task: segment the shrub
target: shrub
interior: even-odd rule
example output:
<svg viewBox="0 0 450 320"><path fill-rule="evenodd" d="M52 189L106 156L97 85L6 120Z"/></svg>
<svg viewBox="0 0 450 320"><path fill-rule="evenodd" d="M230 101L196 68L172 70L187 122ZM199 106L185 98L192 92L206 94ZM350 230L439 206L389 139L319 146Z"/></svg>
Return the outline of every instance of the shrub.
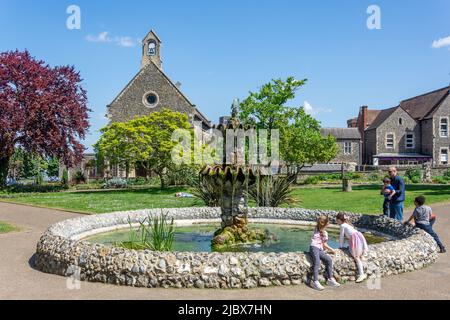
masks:
<svg viewBox="0 0 450 320"><path fill-rule="evenodd" d="M62 178L61 183L63 188L65 189L69 189L69 174L67 169L64 169Z"/></svg>
<svg viewBox="0 0 450 320"><path fill-rule="evenodd" d="M382 179L382 177L377 173L371 173L368 178L371 181L381 181Z"/></svg>
<svg viewBox="0 0 450 320"><path fill-rule="evenodd" d="M42 193L57 192L61 191L65 188L64 187L60 185L43 185L29 184L25 185L19 184L13 184L15 185L8 186L7 191L10 193Z"/></svg>
<svg viewBox="0 0 450 320"><path fill-rule="evenodd" d="M303 182L303 184L310 185L308 184L314 185L318 184L320 181L320 177L318 176L310 176L306 178Z"/></svg>
<svg viewBox="0 0 450 320"><path fill-rule="evenodd" d="M422 170L416 169L408 169L405 174L413 183L417 183L421 182L422 178L423 175Z"/></svg>
<svg viewBox="0 0 450 320"><path fill-rule="evenodd" d="M86 183L86 178L83 172L82 171L78 171L75 173L75 177L74 177L76 184Z"/></svg>
<svg viewBox="0 0 450 320"><path fill-rule="evenodd" d="M450 180L450 170L447 170L443 175L444 179L449 180Z"/></svg>
<svg viewBox="0 0 450 320"><path fill-rule="evenodd" d="M193 189L193 194L204 201L205 205L212 207L216 207L220 206L220 200L222 196L221 190L208 179L204 179L203 177L199 177L191 182L191 185Z"/></svg>
<svg viewBox="0 0 450 320"><path fill-rule="evenodd" d="M129 185L128 184L127 180L120 178L113 178L108 180L103 184L102 188L105 189L118 189L125 188Z"/></svg>
<svg viewBox="0 0 450 320"><path fill-rule="evenodd" d="M288 204L290 205L296 202L292 195L292 191L291 184L295 181L296 177L294 174L289 176L260 176L257 180L254 186L249 189L248 194L257 204L258 206L265 207L278 207L284 204Z"/></svg>
<svg viewBox="0 0 450 320"><path fill-rule="evenodd" d="M443 176L435 176L433 177L432 178L432 179L434 183L443 184L447 184L448 182L448 180Z"/></svg>

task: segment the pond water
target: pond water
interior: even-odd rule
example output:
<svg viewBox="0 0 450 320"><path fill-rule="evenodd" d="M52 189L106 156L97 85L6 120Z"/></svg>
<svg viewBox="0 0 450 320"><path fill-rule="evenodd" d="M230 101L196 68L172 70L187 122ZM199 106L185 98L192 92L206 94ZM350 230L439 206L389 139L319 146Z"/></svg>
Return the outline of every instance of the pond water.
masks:
<svg viewBox="0 0 450 320"><path fill-rule="evenodd" d="M309 249L313 228L309 227L294 225L258 224L252 224L251 228L267 229L272 234L276 235L277 241L260 244L237 245L227 249L227 251L242 252L290 252L309 251ZM173 246L173 251L206 252L212 252L211 241L213 237L213 233L219 228L219 224L195 224L190 226L176 227ZM126 229L117 231L99 234L83 240L93 243L98 243L110 246L114 246L122 242L126 242L130 240L130 229ZM329 239L328 244L334 248L339 248L339 230L328 229ZM366 233L364 233L368 243L371 244L387 241L385 238Z"/></svg>

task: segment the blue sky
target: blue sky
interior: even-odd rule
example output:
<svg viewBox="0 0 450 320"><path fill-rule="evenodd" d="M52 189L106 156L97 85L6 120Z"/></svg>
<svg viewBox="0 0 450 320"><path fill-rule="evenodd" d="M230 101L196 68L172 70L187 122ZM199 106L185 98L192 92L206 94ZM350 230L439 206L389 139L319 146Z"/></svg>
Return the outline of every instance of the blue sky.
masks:
<svg viewBox="0 0 450 320"><path fill-rule="evenodd" d="M307 101L313 115L321 121L323 126L345 126L347 119L356 115L361 104L373 108L384 108L395 106L400 100L446 86L450 81L450 33L450 0L413 0L379 1L352 0L340 1L249 0L133 1L80 1L38 1L0 0L0 50L27 49L35 56L53 65L73 65L81 72L92 112L90 133L85 143L88 148L98 139L98 129L107 124L105 117L106 107L140 68L141 48L136 39L142 39L151 28L155 29L163 42L164 70L174 82L181 82L183 91L212 122L217 122L219 116L227 114L234 98L245 98L247 94L273 78L285 78L291 75L299 79L308 78L308 84L298 92L292 106L301 106ZM377 4L381 10L381 30L369 30L366 25L368 5ZM81 30L66 29L67 8L71 4L81 8ZM93 41L106 32L108 41Z"/></svg>

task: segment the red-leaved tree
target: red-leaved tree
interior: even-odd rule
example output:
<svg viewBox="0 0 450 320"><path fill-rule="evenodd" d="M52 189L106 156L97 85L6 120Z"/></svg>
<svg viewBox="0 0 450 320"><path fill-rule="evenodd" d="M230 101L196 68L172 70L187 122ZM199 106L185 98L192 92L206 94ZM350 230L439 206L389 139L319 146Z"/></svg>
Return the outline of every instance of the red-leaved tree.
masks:
<svg viewBox="0 0 450 320"><path fill-rule="evenodd" d="M85 147L78 141L84 138L89 127L88 119L87 94L81 85L82 79L72 66L51 67L43 62L32 57L28 51L23 52L15 51L0 53L0 187L5 186L8 172L9 163L15 147L20 146L28 152L32 152L44 156L55 156L69 166L76 164L81 160Z"/></svg>

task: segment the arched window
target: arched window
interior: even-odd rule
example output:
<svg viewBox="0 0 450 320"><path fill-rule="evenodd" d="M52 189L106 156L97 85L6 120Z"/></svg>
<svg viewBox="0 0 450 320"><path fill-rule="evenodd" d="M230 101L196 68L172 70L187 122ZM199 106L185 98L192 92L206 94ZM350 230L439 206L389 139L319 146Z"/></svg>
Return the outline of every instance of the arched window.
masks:
<svg viewBox="0 0 450 320"><path fill-rule="evenodd" d="M148 55L151 56L155 56L157 54L156 43L154 40L150 40L152 41L149 41L148 46Z"/></svg>

